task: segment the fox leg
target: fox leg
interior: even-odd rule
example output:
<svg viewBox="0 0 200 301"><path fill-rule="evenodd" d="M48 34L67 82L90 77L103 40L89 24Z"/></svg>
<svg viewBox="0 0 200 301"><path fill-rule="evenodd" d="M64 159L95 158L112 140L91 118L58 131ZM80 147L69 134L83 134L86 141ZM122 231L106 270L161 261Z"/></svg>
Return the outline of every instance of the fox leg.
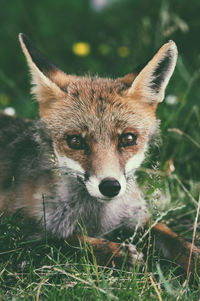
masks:
<svg viewBox="0 0 200 301"><path fill-rule="evenodd" d="M97 261L97 263L106 266L111 264L109 263L115 263L113 264L117 267L121 267L123 263L124 263L130 267L134 266L135 263L139 261L142 263L143 261L143 257L142 253L138 253L135 246L131 244L128 244L112 242L102 238L95 238L86 236L78 235L74 235L67 240L69 244L73 247L79 247L81 243L81 245L85 245L87 246L89 251L93 252ZM92 247L91 249L89 248Z"/></svg>
<svg viewBox="0 0 200 301"><path fill-rule="evenodd" d="M179 265L186 271L188 270L188 266L190 263L189 271L194 273L195 269L195 265L196 266L196 270L199 275L200 273L200 249L185 240L165 225L161 223L157 223L156 225L152 227L151 232L152 238L156 240L155 241L156 249L161 250L163 256L173 261ZM190 254L192 248L191 258L191 262L190 259Z"/></svg>
<svg viewBox="0 0 200 301"><path fill-rule="evenodd" d="M155 239L156 249L161 251L164 257L169 259L179 265L187 272L188 268L191 249L192 249L189 271L194 273L196 265L196 270L199 275L200 273L200 249L190 243L186 241L181 237L165 225L161 223L158 223L151 228L151 240ZM114 262L115 266L118 267L122 266L124 260L126 260L126 264L130 267L139 261L143 264L143 257L142 253L138 253L135 246L131 244L118 243L114 242L101 238L95 238L87 236L78 235L74 235L67 240L72 247L79 247L81 243L81 245L86 245L91 252L90 246L92 247L92 251L95 256L97 260L97 263L106 266Z"/></svg>

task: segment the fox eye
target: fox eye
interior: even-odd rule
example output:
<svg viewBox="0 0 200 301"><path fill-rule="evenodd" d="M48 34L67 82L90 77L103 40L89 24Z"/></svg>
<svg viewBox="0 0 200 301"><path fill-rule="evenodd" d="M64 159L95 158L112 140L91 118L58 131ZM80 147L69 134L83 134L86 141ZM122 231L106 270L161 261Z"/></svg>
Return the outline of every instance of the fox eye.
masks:
<svg viewBox="0 0 200 301"><path fill-rule="evenodd" d="M85 142L83 138L81 136L77 135L68 135L66 139L66 140L68 147L74 150L81 150L85 148Z"/></svg>
<svg viewBox="0 0 200 301"><path fill-rule="evenodd" d="M137 136L135 134L131 133L126 133L122 134L119 138L119 146L122 147L126 147L130 146L135 145L137 140Z"/></svg>

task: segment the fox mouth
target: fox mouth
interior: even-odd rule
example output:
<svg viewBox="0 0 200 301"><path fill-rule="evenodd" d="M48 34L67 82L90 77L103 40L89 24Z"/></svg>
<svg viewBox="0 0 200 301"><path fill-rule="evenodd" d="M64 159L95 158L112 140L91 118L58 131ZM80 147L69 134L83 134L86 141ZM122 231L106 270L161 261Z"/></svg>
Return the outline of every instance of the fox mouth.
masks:
<svg viewBox="0 0 200 301"><path fill-rule="evenodd" d="M90 177L87 172L84 174L78 173L70 169L66 170L62 174L72 178L75 178L82 187L84 187L90 196L103 201L108 201L119 196L122 189L120 182L114 178L110 178L108 177L99 182L96 177L92 176ZM97 181L94 181L94 177L95 179Z"/></svg>
<svg viewBox="0 0 200 301"><path fill-rule="evenodd" d="M60 163L58 161L54 168L61 176L64 175L72 179L74 178L89 195L89 196L98 200L107 201L117 198L121 196L125 193L127 187L128 181L129 176L124 173L116 175L111 169L110 172L105 172L100 175L90 175L87 171L70 168L67 164L63 165L57 163Z"/></svg>
<svg viewBox="0 0 200 301"><path fill-rule="evenodd" d="M113 199L115 199L123 195L127 189L129 185L129 181L133 178L134 173L122 174L120 178L114 177L109 177L109 176L102 178L98 179L98 177L94 175L91 176L88 172L81 172L73 169L66 166L59 166L56 164L55 168L57 172L68 177L73 179L74 178L89 195L91 197L96 199L97 200L101 201L105 201L107 202Z"/></svg>
<svg viewBox="0 0 200 301"><path fill-rule="evenodd" d="M57 164L55 164L55 169L58 174L67 176L68 178L75 179L87 194L91 197L97 200L107 202L122 196L126 191L127 193L127 188L130 187L130 183L134 177L134 171L128 171L127 174L125 172L121 174L122 175L117 177L115 176L110 176L98 177L95 175L91 175L87 172L75 170L67 166L60 166Z"/></svg>

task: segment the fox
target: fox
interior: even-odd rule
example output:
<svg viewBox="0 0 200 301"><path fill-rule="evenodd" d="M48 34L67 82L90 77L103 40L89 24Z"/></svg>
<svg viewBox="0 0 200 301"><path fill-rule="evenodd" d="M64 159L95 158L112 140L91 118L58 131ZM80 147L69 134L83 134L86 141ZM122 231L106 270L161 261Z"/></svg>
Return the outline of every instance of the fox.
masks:
<svg viewBox="0 0 200 301"><path fill-rule="evenodd" d="M6 214L12 214L21 209L25 216L40 225L41 230L44 226L49 235L69 241L72 246L78 246L80 242L92 247L96 258L105 264L111 261L117 264L122 264L125 258L130 266L134 266L137 261L143 262L143 254L132 244L115 242L109 239L111 233L117 229L123 228L128 232L134 233L139 229L148 227L150 219L148 207L142 192L137 183L135 173L144 160L151 144L159 129L159 121L156 116L156 109L159 103L163 101L167 85L175 69L178 53L176 43L171 41L163 45L138 74L134 72L116 79L85 76L68 75L59 68L45 55L39 51L25 34L19 33L19 40L30 70L32 82L31 92L39 104L40 120L32 120L0 114L0 211ZM192 258L189 269L194 270L196 256L198 260L198 268L200 263L199 256L200 250L183 239L162 223L153 224L151 231L155 238L156 244L166 258L176 259L176 263L187 270L189 262L190 253L192 249ZM82 235L84 229L87 235Z"/></svg>

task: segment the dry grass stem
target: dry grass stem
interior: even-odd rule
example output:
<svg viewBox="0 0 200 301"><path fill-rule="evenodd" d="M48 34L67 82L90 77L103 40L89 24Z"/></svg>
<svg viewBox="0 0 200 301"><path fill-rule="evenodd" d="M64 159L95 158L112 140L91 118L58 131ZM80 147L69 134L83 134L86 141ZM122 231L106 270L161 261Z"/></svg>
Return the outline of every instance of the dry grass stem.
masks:
<svg viewBox="0 0 200 301"><path fill-rule="evenodd" d="M199 196L197 211L196 216L194 223L194 227L193 234L192 242L191 246L189 259L188 264L187 270L186 281L187 281L189 276L190 270L191 261L192 253L194 245L195 238L196 234L197 224L199 215L200 205L200 193Z"/></svg>
<svg viewBox="0 0 200 301"><path fill-rule="evenodd" d="M185 133L179 129L175 128L170 128L169 127L168 132L174 132L180 135L185 137L193 143L196 147L200 149L200 144L189 135Z"/></svg>

